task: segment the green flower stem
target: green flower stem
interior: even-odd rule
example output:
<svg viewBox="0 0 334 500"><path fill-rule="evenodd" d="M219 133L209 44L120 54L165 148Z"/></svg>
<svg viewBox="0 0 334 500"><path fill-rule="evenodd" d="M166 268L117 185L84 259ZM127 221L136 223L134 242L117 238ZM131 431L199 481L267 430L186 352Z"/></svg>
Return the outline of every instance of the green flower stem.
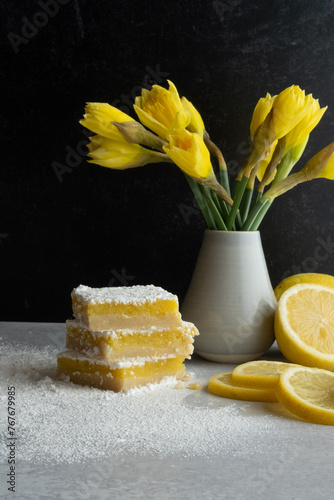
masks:
<svg viewBox="0 0 334 500"><path fill-rule="evenodd" d="M213 201L211 191L210 189L204 186L201 186L201 190L204 196L209 208L211 213L215 220L219 228L219 229L224 230L226 231L227 229L226 225L218 208L217 207L216 203Z"/></svg>
<svg viewBox="0 0 334 500"><path fill-rule="evenodd" d="M292 169L295 163L295 161L293 161L288 153L284 156L279 165L277 169L277 172L274 179L273 180L271 185L273 186L288 175Z"/></svg>
<svg viewBox="0 0 334 500"><path fill-rule="evenodd" d="M263 194L263 193L258 191L256 197L255 204L262 198Z"/></svg>
<svg viewBox="0 0 334 500"><path fill-rule="evenodd" d="M222 201L214 191L210 189L210 187L203 185L202 184L203 189L205 186L205 192L210 194L210 196L212 200L215 204L219 212L221 212L221 206L220 201Z"/></svg>
<svg viewBox="0 0 334 500"><path fill-rule="evenodd" d="M253 193L253 188L247 187L246 188L240 206L240 214L242 222L244 222L247 218L249 211L252 199Z"/></svg>
<svg viewBox="0 0 334 500"><path fill-rule="evenodd" d="M220 171L220 177L221 183L224 188L228 193L229 195L231 194L230 189L228 174L227 169L225 168L220 168L219 173Z"/></svg>
<svg viewBox="0 0 334 500"><path fill-rule="evenodd" d="M224 221L227 221L228 219L231 208L231 206L227 204L224 200L220 199L215 193L215 195L219 201L220 205L220 210L222 214ZM239 211L237 214L236 222L238 222L238 216L240 216ZM232 229L235 230L236 230L236 224L234 224ZM238 227L240 230L241 224L242 223L238 224Z"/></svg>
<svg viewBox="0 0 334 500"><path fill-rule="evenodd" d="M236 179L235 179L233 184L232 191L232 198L234 199L236 195L237 190L241 181Z"/></svg>
<svg viewBox="0 0 334 500"><path fill-rule="evenodd" d="M229 182L227 169L225 168L220 168L219 171L221 184L227 193L231 196L230 182ZM221 208L223 215L224 219L227 220L231 209L230 205L229 205L224 201L220 199L219 198Z"/></svg>
<svg viewBox="0 0 334 500"><path fill-rule="evenodd" d="M220 178L221 184L228 194L231 195L230 187L227 169L225 168L220 168ZM220 204L224 219L227 221L231 208L226 202L220 199Z"/></svg>
<svg viewBox="0 0 334 500"><path fill-rule="evenodd" d="M208 228L212 230L216 230L216 224L214 219L206 202L206 199L204 198L199 185L196 181L186 174L184 174L190 187L191 188L197 202L207 224Z"/></svg>
<svg viewBox="0 0 334 500"><path fill-rule="evenodd" d="M273 186L282 179L287 177L294 166L298 162L302 155L308 142L309 134L301 143L294 148L288 151L283 157L279 165L274 179L271 185Z"/></svg>
<svg viewBox="0 0 334 500"><path fill-rule="evenodd" d="M228 175L226 163L223 155L220 149L216 145L216 144L212 142L209 135L205 129L203 135L203 139L206 145L209 150L218 160L220 176L220 180L221 184L228 194L230 195L230 188Z"/></svg>
<svg viewBox="0 0 334 500"><path fill-rule="evenodd" d="M253 207L244 223L241 228L242 231L248 231L255 230L254 227L258 227L268 209L271 204L270 200L263 198L261 198Z"/></svg>
<svg viewBox="0 0 334 500"><path fill-rule="evenodd" d="M236 187L233 206L232 206L227 223L227 230L231 230L235 222L235 221L241 201L249 178L245 176L243 176L241 180L242 181L235 181L238 182L238 183Z"/></svg>
<svg viewBox="0 0 334 500"><path fill-rule="evenodd" d="M256 231L258 228L264 217L269 209L271 205L274 200L267 199L263 204L262 202L262 207L260 211L255 218L255 219L249 230L252 231Z"/></svg>
<svg viewBox="0 0 334 500"><path fill-rule="evenodd" d="M235 222L232 227L233 230L240 229L242 225L242 221L241 218L240 213L238 210ZM235 180L233 184L233 188L232 197L234 199L238 186L240 183L240 181L239 180ZM231 210L231 207L227 207L229 208L229 214Z"/></svg>
<svg viewBox="0 0 334 500"><path fill-rule="evenodd" d="M212 192L212 197L220 211L224 221L227 221L229 215L230 209L231 208L225 201L218 197L218 196L216 193Z"/></svg>
<svg viewBox="0 0 334 500"><path fill-rule="evenodd" d="M239 210L236 215L235 222L233 225L233 227L234 231L236 227L240 230L241 227L243 223L240 212Z"/></svg>

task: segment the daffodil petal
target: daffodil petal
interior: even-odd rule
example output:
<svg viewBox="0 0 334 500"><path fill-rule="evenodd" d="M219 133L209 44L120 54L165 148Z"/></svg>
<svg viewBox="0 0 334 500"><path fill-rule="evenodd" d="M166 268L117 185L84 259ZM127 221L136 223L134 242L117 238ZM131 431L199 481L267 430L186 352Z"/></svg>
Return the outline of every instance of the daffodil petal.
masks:
<svg viewBox="0 0 334 500"><path fill-rule="evenodd" d="M254 110L251 123L250 128L251 139L253 140L255 133L258 128L264 121L272 108L274 100L275 100L276 96L271 96L268 92L265 98L260 98Z"/></svg>
<svg viewBox="0 0 334 500"><path fill-rule="evenodd" d="M142 124L154 132L161 137L165 139L166 139L168 130L165 126L158 121L147 113L140 107L135 104L134 109L138 117Z"/></svg>
<svg viewBox="0 0 334 500"><path fill-rule="evenodd" d="M197 132L202 138L205 128L204 123L200 114L190 101L189 101L184 97L182 97L181 100L183 106L185 110L189 113L191 118L189 123L188 130L192 132Z"/></svg>
<svg viewBox="0 0 334 500"><path fill-rule="evenodd" d="M198 134L190 132L184 129L176 129L169 137L169 145L164 147L163 149L179 168L192 177L200 179L203 178L207 178L210 174L212 167L211 168L210 154L202 139Z"/></svg>
<svg viewBox="0 0 334 500"><path fill-rule="evenodd" d="M317 125L321 119L328 107L320 108L318 100L314 100L312 101L308 112L297 124L285 137L285 152L286 152L295 147L303 141Z"/></svg>

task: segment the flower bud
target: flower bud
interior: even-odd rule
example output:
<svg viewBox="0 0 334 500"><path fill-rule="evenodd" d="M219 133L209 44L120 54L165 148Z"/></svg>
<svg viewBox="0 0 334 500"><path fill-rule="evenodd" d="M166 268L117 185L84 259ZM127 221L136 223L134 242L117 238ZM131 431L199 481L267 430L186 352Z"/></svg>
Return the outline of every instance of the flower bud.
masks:
<svg viewBox="0 0 334 500"><path fill-rule="evenodd" d="M79 122L81 125L95 133L107 138L118 141L123 141L123 137L112 122L117 121L117 122L134 121L131 117L114 107L106 103L87 103L84 116Z"/></svg>
<svg viewBox="0 0 334 500"><path fill-rule="evenodd" d="M149 163L168 162L169 160L168 156L164 154L146 149L137 144L132 144L125 141L121 142L111 140L98 135L92 137L89 147L90 151L88 155L92 159L88 161L108 168L117 169L127 169L142 166Z"/></svg>
<svg viewBox="0 0 334 500"><path fill-rule="evenodd" d="M148 146L154 149L163 150L163 146L168 143L162 139L149 131L139 123L135 121L122 122L124 123L113 122L124 138L127 142L132 143Z"/></svg>

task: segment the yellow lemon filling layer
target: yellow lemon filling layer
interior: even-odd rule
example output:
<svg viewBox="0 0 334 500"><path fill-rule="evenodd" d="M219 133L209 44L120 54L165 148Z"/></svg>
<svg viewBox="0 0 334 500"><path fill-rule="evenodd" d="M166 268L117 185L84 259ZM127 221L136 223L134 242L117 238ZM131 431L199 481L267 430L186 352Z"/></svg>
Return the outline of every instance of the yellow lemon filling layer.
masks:
<svg viewBox="0 0 334 500"><path fill-rule="evenodd" d="M177 296L171 294L158 287L151 285L143 286L121 287L92 288L81 285L72 291L72 305L74 316L82 323L92 330L98 330L109 329L112 323L113 329L133 328L168 327L181 326L181 316Z"/></svg>
<svg viewBox="0 0 334 500"><path fill-rule="evenodd" d="M172 376L178 379L182 378L185 372L184 361L184 357L169 358L152 360L144 358L128 359L123 362L115 363L107 363L87 357L81 353L73 351L66 351L59 354L57 360L57 378L69 377L70 381L76 384L89 386L101 389L112 390L116 392L123 391L123 392L135 387L139 387L151 383L155 383L161 381L164 377Z"/></svg>
<svg viewBox="0 0 334 500"><path fill-rule="evenodd" d="M70 320L66 322L67 335L66 338L66 348L73 349L79 351L84 351L88 356L103 358L106 362L111 363L116 362L127 357L155 357L159 358L167 356L183 356L189 359L193 351L193 337L198 335L198 330L193 324L186 322L182 322L182 327L162 328L163 329L152 328L145 330L122 330L92 331L85 327L75 320Z"/></svg>

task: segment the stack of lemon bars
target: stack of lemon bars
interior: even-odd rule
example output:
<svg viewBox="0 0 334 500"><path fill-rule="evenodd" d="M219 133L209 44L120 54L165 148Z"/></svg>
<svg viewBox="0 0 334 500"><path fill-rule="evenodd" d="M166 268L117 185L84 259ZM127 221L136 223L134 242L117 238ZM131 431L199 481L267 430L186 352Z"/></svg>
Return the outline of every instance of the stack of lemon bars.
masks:
<svg viewBox="0 0 334 500"><path fill-rule="evenodd" d="M177 297L161 288L151 285L141 285L122 287L91 288L83 284L72 291L72 304L74 319L66 321L66 351L59 354L57 361L57 377L62 378L67 377L74 383L118 392L162 381L166 377L172 377L179 380L185 377L185 358L189 359L193 351L193 341L198 332L194 325L182 320Z"/></svg>

